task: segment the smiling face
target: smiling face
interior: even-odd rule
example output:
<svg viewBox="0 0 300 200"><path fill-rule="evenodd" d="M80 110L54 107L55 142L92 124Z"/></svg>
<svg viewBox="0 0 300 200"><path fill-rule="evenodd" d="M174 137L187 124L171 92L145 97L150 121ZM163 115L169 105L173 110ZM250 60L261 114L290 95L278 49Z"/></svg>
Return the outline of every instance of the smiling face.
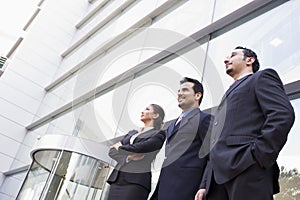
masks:
<svg viewBox="0 0 300 200"><path fill-rule="evenodd" d="M180 85L180 89L178 91L178 99L177 97L178 102L178 106L184 111L186 111L193 108L196 108L200 105L198 104L200 97L203 95L199 92L200 93L195 93L193 88L194 84L195 83L188 82L186 82Z"/></svg>
<svg viewBox="0 0 300 200"><path fill-rule="evenodd" d="M244 73L252 72L252 63L254 62L254 58L250 57L245 57L242 49L234 49L230 56L227 57L224 61L226 69L226 73L235 79L236 79Z"/></svg>

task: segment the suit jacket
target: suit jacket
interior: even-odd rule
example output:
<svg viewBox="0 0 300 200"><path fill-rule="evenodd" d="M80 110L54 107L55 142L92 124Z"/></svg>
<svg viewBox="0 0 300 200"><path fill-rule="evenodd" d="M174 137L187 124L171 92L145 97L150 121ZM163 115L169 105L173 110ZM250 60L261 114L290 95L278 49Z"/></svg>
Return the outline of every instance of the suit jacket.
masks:
<svg viewBox="0 0 300 200"><path fill-rule="evenodd" d="M165 139L165 135L164 131L155 130L154 128L150 130L146 131L135 138L133 144L130 144L130 139L133 135L139 133L135 130L131 131L123 137L122 141L121 139L122 146L119 147L119 151L112 147L109 152L109 156L118 162L113 171L109 177L107 181L110 185L118 180L124 183L129 183L138 184L144 187L150 191L151 189L151 163L162 146ZM144 159L137 161L132 161L126 162L127 156L132 154L140 154L144 155Z"/></svg>
<svg viewBox="0 0 300 200"><path fill-rule="evenodd" d="M283 85L277 73L271 69L266 69L244 77L231 87L226 93L217 109L212 129L210 159L210 167L202 185L206 185L208 191L210 182L211 171L213 171L215 181L219 184L225 183L238 175L253 164L257 163L263 168L273 169L273 185L274 193L279 192L278 178L279 174L278 166L276 160L280 151L286 142L288 134L293 124L295 118L293 109L287 96L284 90Z"/></svg>
<svg viewBox="0 0 300 200"><path fill-rule="evenodd" d="M193 199L199 187L202 175L208 158L199 158L199 151L206 134L211 119L211 115L201 112L199 108L193 110L186 116L182 119L178 127L175 126L175 121L168 127L167 134L167 140L165 149L166 155L161 171L158 183L155 191L151 198L151 199L168 200L170 199L175 200L186 200Z"/></svg>

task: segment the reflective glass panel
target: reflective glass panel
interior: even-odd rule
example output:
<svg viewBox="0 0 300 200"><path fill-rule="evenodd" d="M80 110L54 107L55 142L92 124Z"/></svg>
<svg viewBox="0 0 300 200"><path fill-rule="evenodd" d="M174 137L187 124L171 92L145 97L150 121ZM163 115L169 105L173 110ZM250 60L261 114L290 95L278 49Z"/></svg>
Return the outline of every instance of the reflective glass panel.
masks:
<svg viewBox="0 0 300 200"><path fill-rule="evenodd" d="M178 53L176 57L170 61L168 60L157 63L158 67L150 71L146 70L146 73L141 72L141 75L139 75L132 81L130 89L127 95L127 99L118 125L119 135L122 135L135 128L143 126L143 124L140 120L141 112L150 104L154 103L162 106L165 112L165 122L178 117L181 111L177 104L177 92L180 85L179 81L184 77L189 77L197 79L201 82L203 77L202 76L206 50L206 43L196 48L185 53ZM210 97L208 90L204 98L203 103L209 101ZM115 98L120 100L119 95L122 96L121 90L115 92ZM116 100L113 107L120 107ZM205 106L203 104L199 107Z"/></svg>
<svg viewBox="0 0 300 200"><path fill-rule="evenodd" d="M254 0L216 0L215 6L214 17L214 21L216 21L221 18L227 15L252 1Z"/></svg>
<svg viewBox="0 0 300 200"><path fill-rule="evenodd" d="M84 199L91 200L100 199L109 170L108 164L91 157L73 152L54 150L41 150L33 153L34 162L29 171L25 181L21 189L17 199L30 199L35 200L39 199L48 200L63 200L68 199L79 200Z"/></svg>
<svg viewBox="0 0 300 200"><path fill-rule="evenodd" d="M172 9L165 14L154 19L152 23L151 27L156 28L162 29L169 30L175 33L179 33L188 36L203 28L211 23L212 19L214 4L214 0L207 0L203 1L199 0L191 0L187 1L181 1L176 9Z"/></svg>
<svg viewBox="0 0 300 200"><path fill-rule="evenodd" d="M33 162L21 189L17 197L18 200L24 199L28 199L37 200L41 195L44 187L46 183L48 177L50 173L38 164L35 162Z"/></svg>
<svg viewBox="0 0 300 200"><path fill-rule="evenodd" d="M210 42L208 53L209 58L214 62L212 66L207 65L207 67L212 67L216 68L224 86L224 91L228 88L232 81L232 80L225 72L224 58L229 55L236 46L245 46L254 50L257 54L262 69L267 68L273 68L277 70L284 84L299 80L300 68L300 50L298 42L298 35L300 35L299 23L300 17L298 13L300 6L300 1L289 1L276 8L237 27L221 35L220 31L212 37L216 37ZM215 76L215 74L208 74L208 73L203 76Z"/></svg>

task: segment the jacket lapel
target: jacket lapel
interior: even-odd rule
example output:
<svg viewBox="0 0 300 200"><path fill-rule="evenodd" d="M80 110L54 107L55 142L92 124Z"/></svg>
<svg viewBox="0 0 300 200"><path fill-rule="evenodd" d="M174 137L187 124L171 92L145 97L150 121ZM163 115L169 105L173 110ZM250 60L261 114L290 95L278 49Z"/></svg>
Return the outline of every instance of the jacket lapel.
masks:
<svg viewBox="0 0 300 200"><path fill-rule="evenodd" d="M194 116L200 112L199 108L197 108L190 112L187 116L183 117L181 121L176 127L176 124L175 126L176 120L173 121L169 127L167 131L167 140L170 140L173 135L175 135L175 133L177 133L179 129L181 129L187 124L190 119L194 117Z"/></svg>
<svg viewBox="0 0 300 200"><path fill-rule="evenodd" d="M181 122L180 127L181 128L187 124L189 120L195 116L195 115L199 114L200 111L199 108L195 108L197 109L192 110L188 115L183 118L182 118Z"/></svg>
<svg viewBox="0 0 300 200"><path fill-rule="evenodd" d="M166 137L167 139L168 140L172 134L175 130L174 131L175 127L176 120L173 120L173 121L168 128L167 131Z"/></svg>
<svg viewBox="0 0 300 200"><path fill-rule="evenodd" d="M132 130L128 132L124 137L121 142L123 144L129 144L130 142L130 138L135 134L139 132L136 130Z"/></svg>
<svg viewBox="0 0 300 200"><path fill-rule="evenodd" d="M239 85L249 77L252 75L248 75L244 77L239 80L233 85L228 89L222 98L220 105L221 105L223 104L225 100L231 92L235 90Z"/></svg>
<svg viewBox="0 0 300 200"><path fill-rule="evenodd" d="M146 132L140 134L140 135L136 137L133 143L139 142L149 138L153 136L152 135L156 133L156 129L152 128L154 129L151 129L147 131L144 131Z"/></svg>

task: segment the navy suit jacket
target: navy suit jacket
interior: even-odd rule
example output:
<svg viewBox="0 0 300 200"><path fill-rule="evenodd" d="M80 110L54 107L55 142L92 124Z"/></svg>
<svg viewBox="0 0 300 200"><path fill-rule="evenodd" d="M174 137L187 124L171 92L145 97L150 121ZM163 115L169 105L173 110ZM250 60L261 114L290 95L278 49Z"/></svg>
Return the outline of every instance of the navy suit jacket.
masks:
<svg viewBox="0 0 300 200"><path fill-rule="evenodd" d="M159 150L160 150L164 142L165 138L165 132L158 130L153 129L146 131L135 138L133 144L130 144L130 138L138 132L135 130L131 131L127 134L124 137L121 141L122 145L118 150L111 148L109 152L109 156L118 162L113 171L109 177L107 181L110 184L116 182L119 177L124 184L124 182L129 183L138 184L142 186L151 191L151 164ZM142 160L126 162L127 156L133 154L140 154L145 156Z"/></svg>
<svg viewBox="0 0 300 200"><path fill-rule="evenodd" d="M186 116L182 119L179 126L175 128L175 121L168 126L167 138L165 150L166 155L161 171L158 183L153 195L152 195L151 199L168 200L186 200L193 199L199 187L204 169L207 162L207 158L200 158L199 153L202 143L206 135L211 119L211 115L200 111L201 109L197 108L193 110Z"/></svg>
<svg viewBox="0 0 300 200"><path fill-rule="evenodd" d="M212 171L216 182L220 184L227 182L241 173L246 169L255 163L259 164L262 168L273 168L273 193L279 192L278 178L279 176L279 169L276 160L280 151L286 142L288 134L293 124L295 118L293 108L284 90L283 85L277 73L272 69L266 69L244 77L231 87L226 93L217 109L212 127L210 161L201 186L203 188L205 185L208 192Z"/></svg>

